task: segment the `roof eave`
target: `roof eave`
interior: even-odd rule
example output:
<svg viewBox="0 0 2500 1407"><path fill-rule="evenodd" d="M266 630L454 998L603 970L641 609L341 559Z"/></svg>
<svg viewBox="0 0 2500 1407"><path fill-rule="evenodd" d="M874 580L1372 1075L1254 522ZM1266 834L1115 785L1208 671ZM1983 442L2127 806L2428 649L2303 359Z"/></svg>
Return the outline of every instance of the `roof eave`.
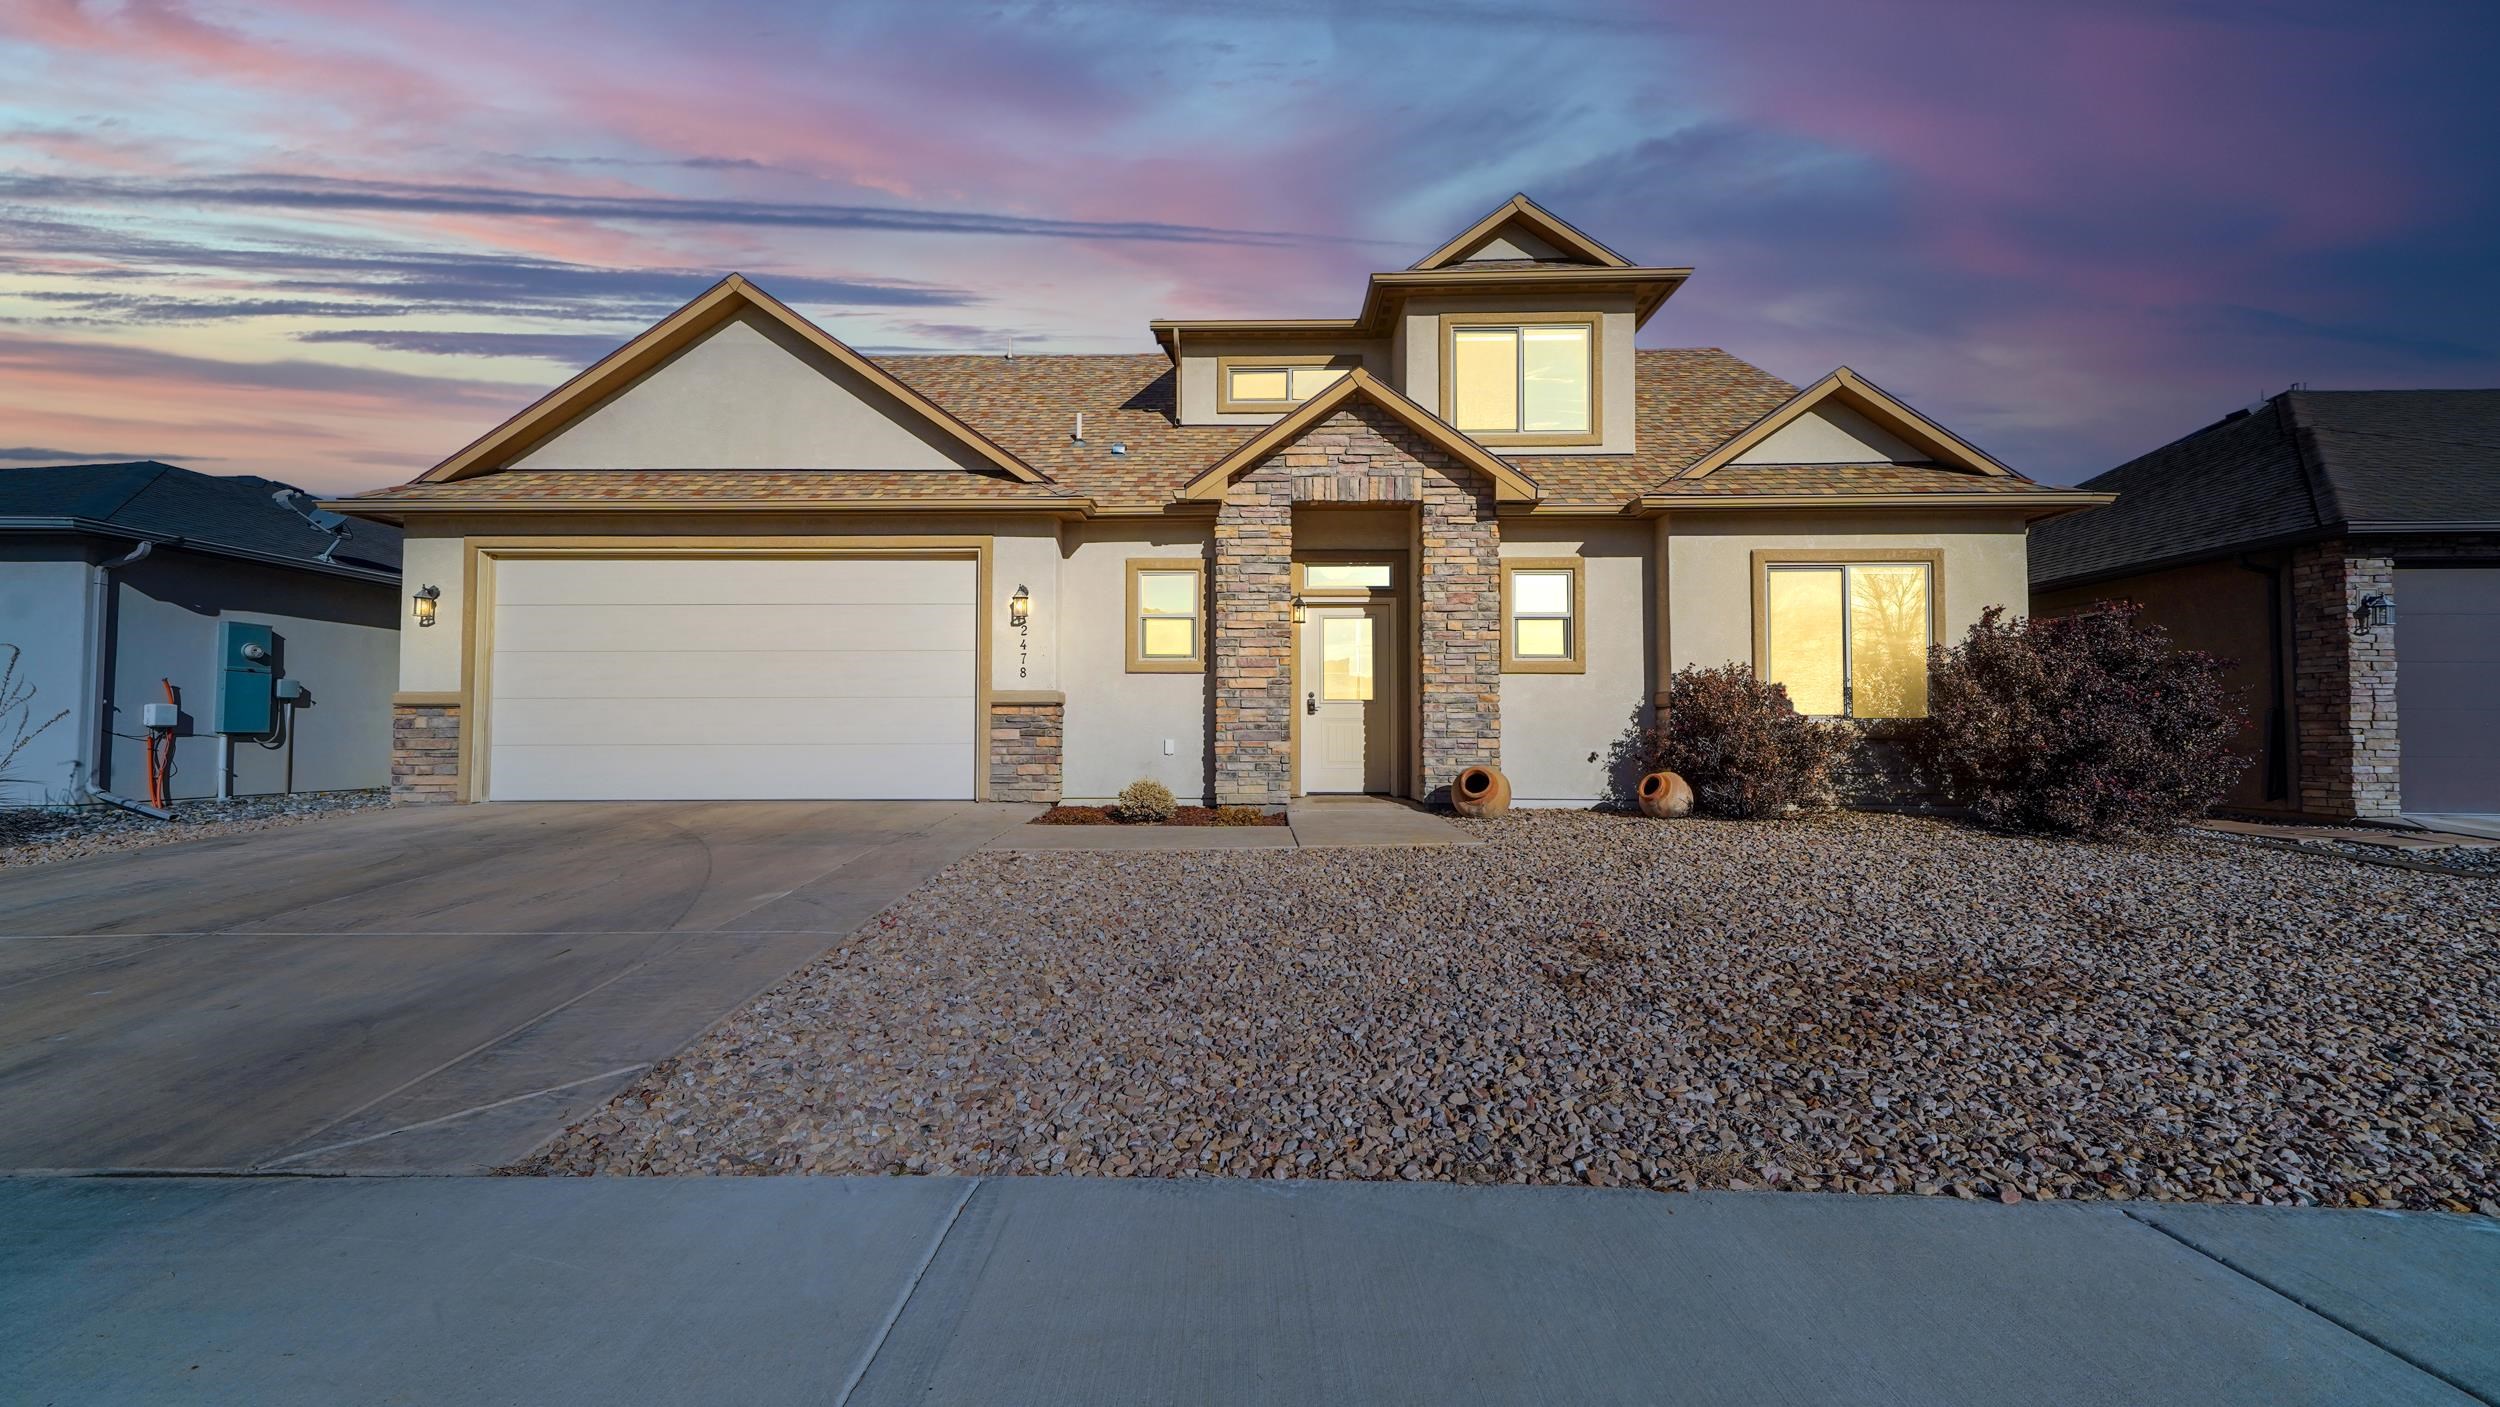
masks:
<svg viewBox="0 0 2500 1407"><path fill-rule="evenodd" d="M107 537L284 568L383 584L397 584L400 572L292 556L118 524L105 520L70 516L14 515L0 517L0 532L48 532Z"/></svg>

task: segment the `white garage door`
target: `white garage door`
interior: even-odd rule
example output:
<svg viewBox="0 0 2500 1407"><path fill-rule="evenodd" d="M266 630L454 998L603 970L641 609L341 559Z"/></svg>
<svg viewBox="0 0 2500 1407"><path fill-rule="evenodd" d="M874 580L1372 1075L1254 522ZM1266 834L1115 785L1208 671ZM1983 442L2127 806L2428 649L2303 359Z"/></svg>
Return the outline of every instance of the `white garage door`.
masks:
<svg viewBox="0 0 2500 1407"><path fill-rule="evenodd" d="M971 798L976 774L975 564L969 560L564 558L500 560L495 566L486 790L496 800Z"/></svg>
<svg viewBox="0 0 2500 1407"><path fill-rule="evenodd" d="M2500 568L2399 568L2395 573L2400 802L2406 811L2425 813L2500 813Z"/></svg>

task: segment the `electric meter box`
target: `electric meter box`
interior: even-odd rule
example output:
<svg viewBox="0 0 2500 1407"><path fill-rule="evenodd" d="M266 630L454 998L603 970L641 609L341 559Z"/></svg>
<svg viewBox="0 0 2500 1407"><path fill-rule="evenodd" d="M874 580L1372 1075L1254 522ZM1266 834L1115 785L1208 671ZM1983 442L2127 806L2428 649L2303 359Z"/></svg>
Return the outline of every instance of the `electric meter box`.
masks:
<svg viewBox="0 0 2500 1407"><path fill-rule="evenodd" d="M275 729L276 643L272 626L230 620L219 623L220 684L215 732L223 734L261 736Z"/></svg>
<svg viewBox="0 0 2500 1407"><path fill-rule="evenodd" d="M173 703L147 703L142 706L142 724L145 729L172 731L180 726L179 708Z"/></svg>

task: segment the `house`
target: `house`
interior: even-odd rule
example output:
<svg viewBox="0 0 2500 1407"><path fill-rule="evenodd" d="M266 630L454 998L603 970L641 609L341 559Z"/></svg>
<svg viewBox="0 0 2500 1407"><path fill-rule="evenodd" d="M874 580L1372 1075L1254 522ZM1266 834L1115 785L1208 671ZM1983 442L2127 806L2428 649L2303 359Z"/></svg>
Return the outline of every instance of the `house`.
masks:
<svg viewBox="0 0 2500 1407"><path fill-rule="evenodd" d="M2117 493L2116 505L2042 525L2030 560L2035 609L2045 613L2110 598L2133 599L2183 644L2232 658L2252 724L2242 743L2251 760L2231 805L2329 819L2500 813L2500 467L2500 390L2293 391L2272 397L2088 481L2086 488Z"/></svg>
<svg viewBox="0 0 2500 1407"><path fill-rule="evenodd" d="M212 475L153 461L0 469L0 643L18 648L17 680L36 691L23 707L0 714L0 750L66 708L69 715L33 736L11 764L7 803L78 804L103 793L169 800L382 787L390 776L387 704L397 677L400 531L319 511L302 491L262 477ZM150 751L160 759L152 789Z"/></svg>
<svg viewBox="0 0 2500 1407"><path fill-rule="evenodd" d="M1140 776L1219 803L1273 806L1305 792L1370 792L1433 799L1469 764L1499 764L1523 802L1585 804L1610 793L1609 749L1645 719L1674 666L1748 659L1820 713L1917 712L1925 690L1922 649L1997 603L2025 605L2027 525L2103 498L2035 484L1844 367L1802 390L1714 348L1634 349L1691 271L1633 262L1519 196L1406 269L1371 274L1351 316L1156 320L1144 355L862 355L734 275L414 481L332 506L406 526L410 589L440 590L436 628L403 631L397 787L409 799L845 797L1104 798Z"/></svg>

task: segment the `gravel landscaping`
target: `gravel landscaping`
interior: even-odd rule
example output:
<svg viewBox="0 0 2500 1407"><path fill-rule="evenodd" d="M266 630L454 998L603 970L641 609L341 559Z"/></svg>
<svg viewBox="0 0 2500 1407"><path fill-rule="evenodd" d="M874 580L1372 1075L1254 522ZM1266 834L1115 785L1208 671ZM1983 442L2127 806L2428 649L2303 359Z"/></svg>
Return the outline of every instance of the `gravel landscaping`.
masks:
<svg viewBox="0 0 2500 1407"><path fill-rule="evenodd" d="M370 790L249 797L221 803L213 800L177 802L172 808L174 819L168 822L103 805L71 809L20 809L0 811L0 869L28 866L112 851L281 827L389 804L386 790Z"/></svg>
<svg viewBox="0 0 2500 1407"><path fill-rule="evenodd" d="M2489 882L2199 839L2128 845L2034 841L1923 818L1853 814L1762 825L1545 812L1482 823L1483 849L972 855L885 912L847 944L775 988L516 1170L553 1173L928 1173L1355 1178L2338 1204L2500 1213L2500 900Z"/></svg>

